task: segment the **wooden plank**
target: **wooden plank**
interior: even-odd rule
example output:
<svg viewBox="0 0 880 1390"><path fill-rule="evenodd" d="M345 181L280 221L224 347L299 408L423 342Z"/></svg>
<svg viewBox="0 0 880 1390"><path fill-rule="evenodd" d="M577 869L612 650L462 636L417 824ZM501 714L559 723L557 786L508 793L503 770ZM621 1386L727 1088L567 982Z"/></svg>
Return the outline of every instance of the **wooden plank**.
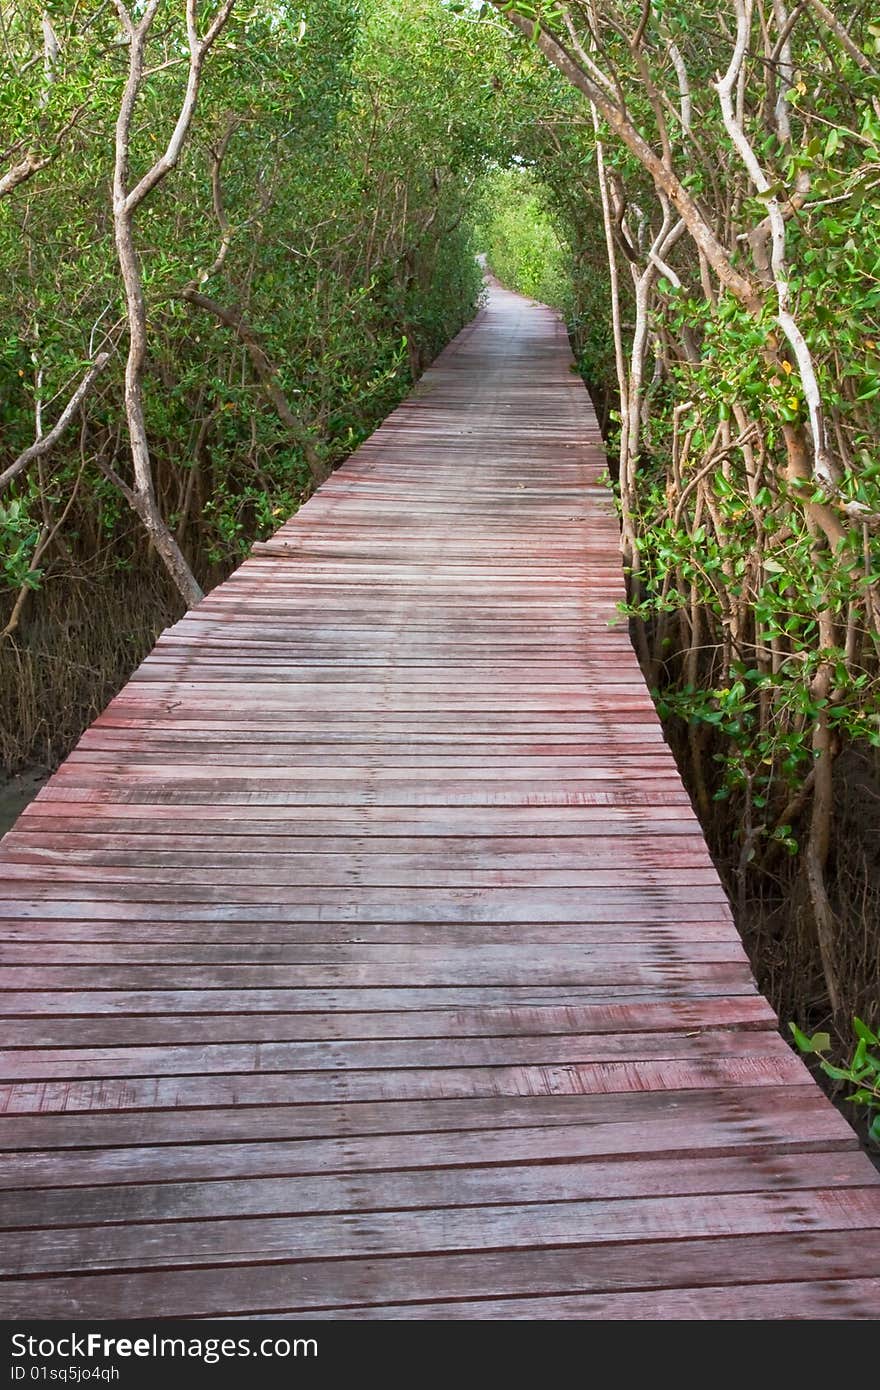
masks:
<svg viewBox="0 0 880 1390"><path fill-rule="evenodd" d="M213 1013L253 1013L392 1012L404 1009L416 1012L472 1006L499 1007L559 1007L608 1000L609 986L517 986L381 988L242 989L224 988L179 990L169 981L166 987L153 990L98 988L93 991L77 990L69 987L55 992L46 988L3 994L4 1010L14 1017L53 1016L62 1013L92 1016L175 1012L181 1015ZM737 982L726 979L716 988L698 975L692 982L662 978L653 986L621 985L612 990L615 1000L656 1002L659 997L681 1001L719 997L753 997L757 992L750 976Z"/></svg>
<svg viewBox="0 0 880 1390"><path fill-rule="evenodd" d="M729 910L721 906L720 895L707 888L708 908L699 890L691 890L694 899L675 903L672 890L604 889L601 894L588 894L581 890L553 889L537 894L505 888L429 890L361 887L355 895L350 888L272 888L257 886L182 885L176 889L173 884L91 882L87 879L51 882L24 880L21 898L13 895L10 882L0 886L0 916L151 919L162 904L174 904L179 921L220 920L246 915L252 921L320 921L487 922L530 923L545 921L577 923L631 921L643 918L668 921L673 911L681 924L706 920L715 901L719 900L716 912L727 918Z"/></svg>
<svg viewBox="0 0 880 1390"><path fill-rule="evenodd" d="M157 829L164 824L179 834L211 828L215 833L271 835L276 834L389 836L485 836L492 833L515 837L552 833L560 835L620 835L628 839L636 835L700 837L692 813L656 800L649 813L639 804L582 803L556 807L534 804L527 807L483 807L477 813L469 807L446 807L440 815L434 808L358 807L304 807L300 805L268 804L250 810L248 802L230 811L225 803L191 803L161 799L150 803L148 812L138 803L80 800L66 794L55 799L55 785L51 779L21 816L18 826L53 829L103 827Z"/></svg>
<svg viewBox="0 0 880 1390"><path fill-rule="evenodd" d="M568 1295L545 1298L513 1298L348 1307L344 1311L312 1310L309 1317L320 1320L341 1316L348 1320L386 1319L457 1320L762 1320L777 1316L786 1320L875 1319L876 1313L870 1310L880 1305L880 1279L812 1281L808 1283L770 1283L598 1295ZM262 1320L272 1320L273 1314L262 1314Z"/></svg>
<svg viewBox="0 0 880 1390"><path fill-rule="evenodd" d="M434 928L434 944L390 943L356 936L351 941L211 944L196 941L189 943L79 943L77 969L94 964L168 966L184 965L253 966L272 965L280 968L275 977L279 984L288 983L280 967L302 966L298 980L308 984L309 970L315 966L376 968L381 975L386 965L395 972L400 966L418 971L428 983L440 967L448 968L452 976L460 978L463 969L478 980L484 973L499 981L529 968L535 957L534 943L486 944L478 939L456 945L446 941L442 929ZM659 939L652 941L614 941L584 946L583 941L541 945L541 968L552 982L566 983L571 970L587 970L601 982L601 971L607 967L637 965L647 960L675 960L682 943ZM0 944L0 963L12 968L48 964L70 955L62 942L60 950L47 941ZM691 963L747 961L741 944L733 938L695 943L688 951ZM533 977L541 982L541 973L535 970Z"/></svg>
<svg viewBox="0 0 880 1390"><path fill-rule="evenodd" d="M555 1204L641 1199L649 1182L653 1200L662 1196L761 1192L771 1167L768 1153L738 1154L734 1157L694 1157L689 1163L654 1156L647 1160L557 1162L549 1172L544 1162L493 1166L482 1151L469 1168L459 1159L455 1168L444 1168L435 1163L412 1171L390 1166L378 1171L347 1165L343 1172L296 1176L296 1169L280 1177L231 1179L76 1187L74 1200L69 1187L0 1192L0 1230L86 1226L226 1219L231 1211L240 1218L329 1213L411 1211L494 1205L528 1205L545 1203L550 1183ZM791 1194L826 1186L829 1190L864 1186L867 1175L860 1153L814 1152L806 1163L803 1154L774 1153L771 1169L778 1187Z"/></svg>
<svg viewBox="0 0 880 1390"><path fill-rule="evenodd" d="M678 1000L642 1001L636 1004L571 1004L533 1007L428 1009L380 1012L242 1013L134 1013L119 1016L63 1014L64 997L58 996L56 1010L50 1016L3 1017L3 1038L7 1047L126 1046L172 1045L177 1042L285 1041L372 1038L511 1037L654 1031L668 1029L688 1032L714 1027L773 1029L777 1019L762 996Z"/></svg>
<svg viewBox="0 0 880 1390"><path fill-rule="evenodd" d="M862 1231L880 1223L880 1185L829 1191L802 1190L634 1198L624 1201L578 1201L394 1212L348 1212L319 1216L236 1218L74 1228L60 1227L6 1233L0 1251L0 1274L13 1277L92 1271L156 1268L170 1270L194 1264L257 1263L296 1256L307 1261L410 1253L524 1249L628 1243L638 1240L684 1241L747 1235Z"/></svg>
<svg viewBox="0 0 880 1390"><path fill-rule="evenodd" d="M642 887L672 890L677 875L683 887L712 887L718 902L725 902L712 866L702 862L694 852L677 852L673 844L666 864L648 869L624 853L619 864L613 864L607 848L596 844L582 856L578 851L531 853L523 846L520 852L506 853L501 843L491 852L463 854L460 864L454 852L444 855L432 850L395 854L374 843L366 853L339 851L305 856L291 839L250 850L215 843L212 849L197 852L167 849L146 843L120 851L110 848L56 848L8 846L7 866L15 866L5 880L28 878L19 866L44 865L48 881L70 882L87 876L82 868L94 869L93 878L111 882L150 881L151 870L162 883L172 869L179 871L181 883L202 884L204 870L214 871L213 882L234 884L250 871L266 885L300 887L342 886L356 880L366 887L480 887L613 888L628 880Z"/></svg>
<svg viewBox="0 0 880 1390"><path fill-rule="evenodd" d="M478 1127L471 1130L428 1129L404 1132L309 1138L186 1143L162 1143L68 1150L60 1166L55 1148L0 1153L0 1189L88 1187L125 1181L124 1192L134 1183L168 1183L333 1172L360 1175L397 1169L458 1169L480 1165L530 1163L542 1173L542 1196L554 1192L555 1166L565 1161L629 1160L634 1148L648 1150L651 1162L674 1158L675 1170L687 1171L681 1160L695 1155L768 1157L789 1152L799 1153L798 1170L806 1178L816 1170L802 1155L820 1152L837 1175L836 1155L857 1149L857 1137L825 1099L800 1086L759 1108L744 1092L732 1100L722 1092L712 1097L682 1093L659 1113L654 1095L645 1097L655 1105L634 1103L629 1109L594 1111L600 1117L592 1124L577 1123L585 1117L580 1111L568 1122L531 1128L509 1122L504 1128ZM513 1112L499 1113L496 1105L491 1114L501 1121L515 1119ZM762 1163L763 1178L777 1169L775 1161ZM385 1115L385 1124L396 1123L394 1110ZM451 1117L460 1123L467 1117L460 1111Z"/></svg>
<svg viewBox="0 0 880 1390"><path fill-rule="evenodd" d="M592 1094L643 1090L696 1089L717 1086L800 1084L803 1064L786 1049L770 1055L752 1054L744 1052L730 1057L710 1052L693 1060L632 1058L619 1062L420 1068L321 1073L299 1072L170 1077L158 1076L88 1080L25 1080L0 1086L0 1113L17 1114L104 1110L219 1107L241 1105L322 1103L329 1096L349 1102L488 1097L502 1095Z"/></svg>
<svg viewBox="0 0 880 1390"><path fill-rule="evenodd" d="M723 910L727 900L712 869L659 868L649 872L631 868L632 890L620 889L627 876L626 866L591 869L463 867L457 868L411 866L378 859L367 865L315 859L309 866L288 865L273 857L259 857L256 864L212 864L209 859L197 866L168 864L160 855L157 862L142 862L139 855L124 865L82 862L72 856L59 863L37 855L31 859L11 854L3 865L2 890L9 893L8 883L32 879L34 863L40 865L43 884L89 882L93 887L110 883L190 886L251 887L257 877L261 891L276 888L333 888L355 884L363 888L411 888L415 890L474 888L580 889L585 895L602 888L618 898L651 891L675 893L684 901L717 902Z"/></svg>
<svg viewBox="0 0 880 1390"><path fill-rule="evenodd" d="M462 1097L374 1102L326 1101L316 1105L302 1103L262 1106L255 1104L197 1109L101 1110L0 1115L0 1150L9 1151L40 1149L52 1144L59 1149L179 1144L224 1144L245 1141L284 1141L373 1134L433 1133L451 1131L612 1124L654 1124L658 1119L683 1120L710 1114L726 1133L741 1123L756 1135L764 1133L780 1105L780 1086L755 1087L747 1076L737 1084L680 1090L631 1091L611 1093ZM799 1083L790 1084L791 1095L807 1102L809 1097L836 1117L838 1131L851 1143L852 1131L802 1070ZM632 1129L626 1144L631 1152L644 1140Z"/></svg>
<svg viewBox="0 0 880 1390"><path fill-rule="evenodd" d="M7 1318L32 1318L36 1306L48 1317L58 1317L74 1307L79 1318L113 1316L121 1309L138 1309L141 1316L178 1316L184 1307L194 1316L221 1317L231 1314L296 1313L332 1308L340 1318L351 1305L544 1293L558 1297L561 1291L617 1293L637 1286L642 1290L751 1285L759 1297L762 1286L773 1280L787 1282L870 1281L880 1276L880 1251L875 1232L854 1230L675 1241L648 1241L589 1248L508 1250L446 1255L301 1262L289 1259L264 1265L234 1266L17 1280L0 1285L3 1312ZM865 1316L865 1304L852 1297L838 1306L840 1317ZM765 1313L768 1318L783 1315L770 1286Z"/></svg>
<svg viewBox="0 0 880 1390"><path fill-rule="evenodd" d="M339 964L325 962L312 965L138 965L7 966L4 971L10 990L163 989L243 990L287 987L302 994L313 989L319 996L334 987L341 990L406 989L413 969L404 963L363 963ZM722 993L721 986L746 985L751 977L747 965L711 962L688 965L660 960L656 963L606 962L574 959L562 965L529 964L528 960L469 962L467 950L461 950L438 962L424 963L422 982L416 990L485 987L487 1002L507 987L582 988L596 992L616 985L674 988L691 980L706 992ZM466 996L459 995L460 1002L469 1002ZM313 1006L322 1007L318 998Z"/></svg>
<svg viewBox="0 0 880 1390"><path fill-rule="evenodd" d="M506 924L420 923L255 922L245 918L200 922L196 925L175 922L167 913L158 914L143 922L138 935L141 943L171 942L183 945L190 943L294 945L334 943L436 946L441 940L451 948L486 945L557 946L567 943L583 947L586 938L596 945L640 942L650 952L651 946L672 948L681 947L680 938L669 925L654 921L579 924L571 923ZM30 945L73 942L130 942L131 930L125 921L77 919L0 918L0 940L8 943L21 942ZM730 922L688 922L689 932L697 950L701 944L740 943Z"/></svg>
<svg viewBox="0 0 880 1390"><path fill-rule="evenodd" d="M724 1057L778 1057L784 1046L774 1031L702 1030L638 1034L546 1035L463 1036L450 1030L446 1036L422 1037L416 1053L410 1039L367 1039L182 1046L107 1048L59 1048L0 1051L0 1081L82 1077L201 1076L230 1073L312 1072L330 1070L335 1072L438 1068L586 1064L603 1061Z"/></svg>

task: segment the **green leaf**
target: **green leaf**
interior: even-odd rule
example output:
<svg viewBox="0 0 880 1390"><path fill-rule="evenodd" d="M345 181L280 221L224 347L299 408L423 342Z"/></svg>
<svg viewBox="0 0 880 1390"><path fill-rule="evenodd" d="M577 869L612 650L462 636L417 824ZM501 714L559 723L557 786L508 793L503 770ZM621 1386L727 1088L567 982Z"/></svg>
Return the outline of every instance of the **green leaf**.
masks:
<svg viewBox="0 0 880 1390"><path fill-rule="evenodd" d="M870 1104L876 1100L875 1092L862 1088L847 1096L846 1099L851 1102L858 1104Z"/></svg>
<svg viewBox="0 0 880 1390"><path fill-rule="evenodd" d="M800 1051L806 1054L818 1054L830 1049L830 1035L826 1032L815 1033L812 1038L807 1035L794 1023L790 1021L789 1028Z"/></svg>
<svg viewBox="0 0 880 1390"><path fill-rule="evenodd" d="M840 1080L852 1080L849 1069L843 1069L834 1065L823 1059L821 1063L821 1068L824 1073L833 1079Z"/></svg>
<svg viewBox="0 0 880 1390"><path fill-rule="evenodd" d="M856 1037L870 1045L880 1045L880 1037L867 1026L858 1016L853 1018L853 1027Z"/></svg>

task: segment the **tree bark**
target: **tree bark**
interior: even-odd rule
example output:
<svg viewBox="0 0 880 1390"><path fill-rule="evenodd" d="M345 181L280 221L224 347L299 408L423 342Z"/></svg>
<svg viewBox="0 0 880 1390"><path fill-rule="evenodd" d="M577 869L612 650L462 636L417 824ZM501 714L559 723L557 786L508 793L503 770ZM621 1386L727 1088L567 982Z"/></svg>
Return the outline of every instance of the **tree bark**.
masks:
<svg viewBox="0 0 880 1390"><path fill-rule="evenodd" d="M151 537L157 551L187 605L194 606L204 595L187 561L160 512L156 497L144 412L143 381L147 348L147 320L140 266L134 235L134 216L138 207L178 162L194 114L205 57L231 14L235 0L224 0L204 37L200 38L197 27L197 0L186 0L187 37L190 57L186 89L176 123L165 150L132 189L128 189L131 126L144 74L144 49L161 0L149 0L137 25L122 0L114 1L129 42L129 70L116 125L113 201L115 244L125 290L129 337L129 348L125 376L125 403L135 486L125 494Z"/></svg>
<svg viewBox="0 0 880 1390"><path fill-rule="evenodd" d="M829 1002L834 1015L839 1015L841 1000L840 986L835 961L835 919L828 895L825 872L830 845L833 810L833 755L827 708L823 705L817 712L813 732L814 777L813 796L808 839L804 851L804 872ZM831 692L832 676L830 664L823 660L809 691L815 701L827 701ZM832 614L826 609L820 616L820 646L825 649L836 645Z"/></svg>
<svg viewBox="0 0 880 1390"><path fill-rule="evenodd" d="M16 187L25 182L50 163L50 156L40 156L33 152L29 152L25 157L9 167L5 173L0 176L0 197L10 194Z"/></svg>

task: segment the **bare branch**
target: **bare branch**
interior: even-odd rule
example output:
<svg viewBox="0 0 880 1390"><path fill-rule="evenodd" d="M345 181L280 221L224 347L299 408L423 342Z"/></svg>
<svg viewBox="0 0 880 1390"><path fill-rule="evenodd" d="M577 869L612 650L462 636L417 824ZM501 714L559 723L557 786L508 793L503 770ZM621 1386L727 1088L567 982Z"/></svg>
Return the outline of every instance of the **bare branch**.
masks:
<svg viewBox="0 0 880 1390"><path fill-rule="evenodd" d="M615 98L615 88L613 83L595 62L587 51L583 48L572 20L567 10L563 10L563 17L573 51L586 72L597 82L605 88L611 98Z"/></svg>
<svg viewBox="0 0 880 1390"><path fill-rule="evenodd" d="M54 427L46 434L39 438L20 455L0 476L0 491L4 490L11 481L26 469L30 463L48 453L64 432L88 394L97 378L109 361L110 353L101 353L94 361L71 397Z"/></svg>
<svg viewBox="0 0 880 1390"><path fill-rule="evenodd" d="M237 0L224 0L204 38L199 40L196 24L196 0L187 0L187 28L190 51L189 71L186 91L176 123L165 150L126 197L126 210L131 213L177 164L195 111L202 69L207 54L230 17Z"/></svg>
<svg viewBox="0 0 880 1390"><path fill-rule="evenodd" d="M788 28L788 15L785 8L784 0L773 0L774 18L782 40L779 46L779 71L780 81L774 111L776 125L780 140L787 144L791 139L791 129L789 111L789 103L786 98L791 87L794 70L791 45Z"/></svg>
<svg viewBox="0 0 880 1390"><path fill-rule="evenodd" d="M692 101L687 69L680 51L674 40L664 26L664 32L669 53L678 78L680 120L684 135L690 135L692 124Z"/></svg>
<svg viewBox="0 0 880 1390"><path fill-rule="evenodd" d="M651 14L651 0L643 0L642 10L638 26L631 42L631 48L634 53L640 48Z"/></svg>
<svg viewBox="0 0 880 1390"><path fill-rule="evenodd" d="M41 15L41 20L44 43L44 71L45 85L40 97L40 104L43 108L48 105L51 86L56 81L56 68L60 51L59 43L48 13L44 10Z"/></svg>
<svg viewBox="0 0 880 1390"><path fill-rule="evenodd" d="M10 194L17 187L26 181L49 164L51 156L40 156L31 152L0 176L0 197Z"/></svg>
<svg viewBox="0 0 880 1390"><path fill-rule="evenodd" d="M186 29L190 57L186 88L176 123L166 149L131 191L128 186L131 129L135 109L144 78L144 57L147 40L161 0L149 0L137 26L121 0L116 0L117 11L129 37L129 72L120 105L116 127L113 202L115 238L118 260L125 288L129 341L125 378L125 403L135 485L125 494L142 521L184 600L192 607L204 596L189 564L163 518L157 503L144 410L143 381L147 347L147 321L142 279L133 225L135 211L178 161L194 115L205 58L231 14L236 0L223 0L203 39L197 34L198 0L186 0Z"/></svg>
<svg viewBox="0 0 880 1390"><path fill-rule="evenodd" d="M820 0L808 0L809 6L825 26L833 33L847 53L861 70L875 77L880 76L880 72L870 61L854 41L843 24L829 7Z"/></svg>
<svg viewBox="0 0 880 1390"><path fill-rule="evenodd" d="M739 82L751 28L753 0L734 0L737 23L736 41L727 72L715 85L719 98L725 128L755 187L766 203L772 240L772 248L770 268L778 302L776 321L791 346L799 368L804 396L809 413L814 452L813 471L815 479L824 486L834 488L837 482L826 444L823 407L814 365L808 346L790 311L791 298L786 261L786 226L780 202L750 143L734 110L733 93Z"/></svg>

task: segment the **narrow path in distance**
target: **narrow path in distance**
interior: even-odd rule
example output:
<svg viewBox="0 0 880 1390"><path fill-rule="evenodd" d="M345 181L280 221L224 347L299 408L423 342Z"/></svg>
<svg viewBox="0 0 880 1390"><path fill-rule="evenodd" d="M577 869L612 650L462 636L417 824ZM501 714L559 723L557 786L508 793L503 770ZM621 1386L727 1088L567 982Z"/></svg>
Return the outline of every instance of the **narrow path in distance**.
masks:
<svg viewBox="0 0 880 1390"><path fill-rule="evenodd" d="M598 429L559 320L548 310L495 288L486 311L445 351L409 398L277 535L168 633L2 842L0 899L5 1022L0 1140L0 1309L5 1317L310 1316L325 1318L873 1318L880 1303L880 1181L849 1129L777 1032L772 1011L757 991L714 868L615 608L624 591Z"/></svg>

